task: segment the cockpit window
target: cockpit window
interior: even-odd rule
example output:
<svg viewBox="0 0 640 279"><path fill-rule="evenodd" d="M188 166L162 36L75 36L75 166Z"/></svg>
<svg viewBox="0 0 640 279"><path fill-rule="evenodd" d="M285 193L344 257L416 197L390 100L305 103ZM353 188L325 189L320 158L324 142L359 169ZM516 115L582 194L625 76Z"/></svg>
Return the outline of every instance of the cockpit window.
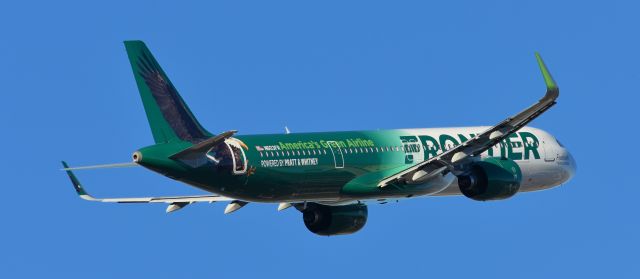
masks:
<svg viewBox="0 0 640 279"><path fill-rule="evenodd" d="M559 146L564 148L564 146L560 141L556 139L557 142Z"/></svg>

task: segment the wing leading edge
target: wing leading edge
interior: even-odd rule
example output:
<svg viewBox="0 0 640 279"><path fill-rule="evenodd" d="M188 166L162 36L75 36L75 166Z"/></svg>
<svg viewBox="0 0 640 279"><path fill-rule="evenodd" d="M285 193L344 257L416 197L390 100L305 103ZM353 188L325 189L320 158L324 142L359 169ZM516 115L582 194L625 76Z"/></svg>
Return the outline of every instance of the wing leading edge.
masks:
<svg viewBox="0 0 640 279"><path fill-rule="evenodd" d="M559 95L559 88L552 77L540 55L536 51L535 55L547 88L545 95L536 103L517 114L508 118L464 143L444 152L437 156L388 177L382 180L378 183L378 187L384 187L394 182L403 181L415 181L419 180L424 181L446 170L454 171L457 166L467 162L470 158L478 155L487 150L524 126L556 104L556 100Z"/></svg>

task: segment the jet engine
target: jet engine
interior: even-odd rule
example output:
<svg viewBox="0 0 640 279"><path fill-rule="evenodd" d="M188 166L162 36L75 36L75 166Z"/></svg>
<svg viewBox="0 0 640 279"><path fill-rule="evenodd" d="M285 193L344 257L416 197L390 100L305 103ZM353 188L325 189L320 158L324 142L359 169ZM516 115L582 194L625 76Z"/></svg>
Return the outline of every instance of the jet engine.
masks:
<svg viewBox="0 0 640 279"><path fill-rule="evenodd" d="M521 169L513 160L505 158L490 157L477 162L472 163L468 172L462 175L458 176L458 182L460 190L466 197L479 201L496 200L509 198L516 194L520 188L522 177Z"/></svg>
<svg viewBox="0 0 640 279"><path fill-rule="evenodd" d="M365 205L328 206L314 203L309 203L306 208L300 209L303 214L303 221L308 230L316 234L325 236L356 233L356 232L363 228L367 220L368 210Z"/></svg>

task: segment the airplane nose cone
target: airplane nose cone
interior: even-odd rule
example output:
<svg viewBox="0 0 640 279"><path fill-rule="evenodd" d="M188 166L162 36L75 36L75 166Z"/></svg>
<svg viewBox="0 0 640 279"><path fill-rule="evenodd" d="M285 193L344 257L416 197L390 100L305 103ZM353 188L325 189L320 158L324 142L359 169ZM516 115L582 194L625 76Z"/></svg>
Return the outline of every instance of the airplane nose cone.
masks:
<svg viewBox="0 0 640 279"><path fill-rule="evenodd" d="M577 168L577 164L573 156L568 152L567 151L567 155L569 158L569 165L568 170L570 174L570 177L572 177L576 174Z"/></svg>
<svg viewBox="0 0 640 279"><path fill-rule="evenodd" d="M561 166L564 171L566 179L566 181L570 180L571 178L575 176L577 169L577 165L575 160L573 156L565 149L560 152L558 159L559 159L557 163Z"/></svg>
<svg viewBox="0 0 640 279"><path fill-rule="evenodd" d="M577 164L575 159L573 159L573 154L572 156L570 152L569 155L569 160L571 161L572 173L572 174L576 174L576 171L578 171L578 164Z"/></svg>

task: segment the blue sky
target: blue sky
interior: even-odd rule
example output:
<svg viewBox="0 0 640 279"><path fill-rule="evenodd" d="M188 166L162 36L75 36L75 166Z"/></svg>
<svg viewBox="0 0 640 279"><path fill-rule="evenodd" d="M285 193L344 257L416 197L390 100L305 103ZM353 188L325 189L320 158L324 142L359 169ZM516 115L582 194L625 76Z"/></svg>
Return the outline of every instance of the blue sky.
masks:
<svg viewBox="0 0 640 279"><path fill-rule="evenodd" d="M638 5L635 1L565 1L360 1L205 1L201 3L166 1L108 1L101 3L54 1L13 1L0 7L0 81L5 102L0 114L4 131L0 140L3 148L0 247L0 277L89 276L93 278L135 277L251 277L306 278L419 276L537 278L546 277L596 277L637 278L640 273L638 199L635 150L640 52ZM276 212L276 205L252 204L231 215L222 215L224 204L197 204L167 216L162 205L117 205L89 203L78 199L58 163L62 158L75 165L128 161L134 150L153 143L122 41L128 39L144 39L202 124L215 133L236 128L242 134L283 132L285 124L294 132L478 125L491 125L535 102L545 90L532 52L540 51L562 90L558 105L531 124L555 134L570 150L578 162L578 175L568 184L552 190L519 195L501 202L475 202L465 198L422 198L370 207L368 225L359 233L344 237L319 237L307 232L297 211ZM82 172L77 175L95 196L128 196L189 194L201 192L140 168Z"/></svg>

